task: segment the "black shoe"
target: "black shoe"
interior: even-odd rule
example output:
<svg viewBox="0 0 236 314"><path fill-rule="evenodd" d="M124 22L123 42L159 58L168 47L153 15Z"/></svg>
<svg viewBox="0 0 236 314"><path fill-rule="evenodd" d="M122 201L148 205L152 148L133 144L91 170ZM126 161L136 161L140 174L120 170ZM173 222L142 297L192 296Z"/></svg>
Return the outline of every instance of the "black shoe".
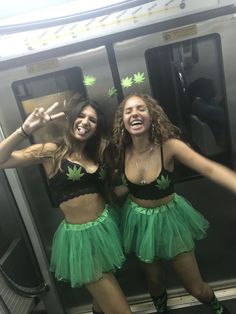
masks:
<svg viewBox="0 0 236 314"><path fill-rule="evenodd" d="M218 309L214 309L213 312L215 314L231 314L229 310L223 305L221 304L219 308Z"/></svg>
<svg viewBox="0 0 236 314"><path fill-rule="evenodd" d="M211 302L209 302L209 306L211 307L214 314L230 314L230 311L222 304L221 304L215 296L215 294Z"/></svg>
<svg viewBox="0 0 236 314"><path fill-rule="evenodd" d="M230 311L223 305L221 305L222 309L218 310L216 310L218 311L214 313L218 314L230 314Z"/></svg>
<svg viewBox="0 0 236 314"><path fill-rule="evenodd" d="M152 300L156 309L157 312L155 313L160 314L166 314L167 312L167 293L165 290L164 292L161 296L157 297L153 297L152 295Z"/></svg>

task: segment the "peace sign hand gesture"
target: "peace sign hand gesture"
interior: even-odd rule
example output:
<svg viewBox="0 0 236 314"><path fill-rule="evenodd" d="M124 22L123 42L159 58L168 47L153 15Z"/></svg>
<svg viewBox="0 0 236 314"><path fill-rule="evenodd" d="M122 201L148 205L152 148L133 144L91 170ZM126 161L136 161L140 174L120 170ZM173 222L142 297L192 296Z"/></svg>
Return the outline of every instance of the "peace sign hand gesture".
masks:
<svg viewBox="0 0 236 314"><path fill-rule="evenodd" d="M51 111L52 113L58 106L59 104L57 101L46 110L43 107L39 108L35 108L34 110L25 121L22 126L23 131L28 135L39 129L51 121L59 118L66 115L64 114L66 113L62 112L56 113L51 115Z"/></svg>

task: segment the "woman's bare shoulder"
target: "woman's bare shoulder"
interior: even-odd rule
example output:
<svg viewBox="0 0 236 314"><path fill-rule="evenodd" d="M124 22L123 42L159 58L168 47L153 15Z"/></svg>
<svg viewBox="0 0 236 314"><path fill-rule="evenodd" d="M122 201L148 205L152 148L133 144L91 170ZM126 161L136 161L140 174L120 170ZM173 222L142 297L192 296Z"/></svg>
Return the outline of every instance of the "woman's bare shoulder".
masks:
<svg viewBox="0 0 236 314"><path fill-rule="evenodd" d="M178 142L183 142L178 140L179 139L172 138L167 140L163 143L163 147L164 151L169 152L173 150L177 145L178 147Z"/></svg>
<svg viewBox="0 0 236 314"><path fill-rule="evenodd" d="M180 147L180 148L184 146L189 146L188 144L181 140L176 138L172 138L170 139L169 139L164 142L163 147L167 150L172 150Z"/></svg>
<svg viewBox="0 0 236 314"><path fill-rule="evenodd" d="M181 154L187 151L188 153L190 146L190 145L179 139L173 138L166 140L165 143L164 142L163 147L164 155L169 159L175 158L177 154L178 155Z"/></svg>

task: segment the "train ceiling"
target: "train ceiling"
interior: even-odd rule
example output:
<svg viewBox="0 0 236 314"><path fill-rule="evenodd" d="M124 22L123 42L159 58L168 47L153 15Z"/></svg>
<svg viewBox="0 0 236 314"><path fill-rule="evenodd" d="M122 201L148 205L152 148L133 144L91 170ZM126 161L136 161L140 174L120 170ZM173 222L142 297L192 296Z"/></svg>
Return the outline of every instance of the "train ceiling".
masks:
<svg viewBox="0 0 236 314"><path fill-rule="evenodd" d="M149 25L192 14L228 6L234 6L236 1L228 0L160 0L154 1L132 0L125 1L113 0L97 0L93 1L69 0L42 0L39 2L28 0L21 1L17 0L9 0L1 4L0 21L0 61L8 60L17 57L85 41L106 35L109 35L143 26Z"/></svg>

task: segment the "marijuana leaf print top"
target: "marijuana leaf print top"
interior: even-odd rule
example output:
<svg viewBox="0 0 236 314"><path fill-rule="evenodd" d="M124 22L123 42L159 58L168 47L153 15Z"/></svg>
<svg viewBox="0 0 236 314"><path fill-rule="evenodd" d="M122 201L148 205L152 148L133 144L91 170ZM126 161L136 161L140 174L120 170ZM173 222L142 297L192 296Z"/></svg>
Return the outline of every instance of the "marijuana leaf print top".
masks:
<svg viewBox="0 0 236 314"><path fill-rule="evenodd" d="M153 181L149 183L143 184L138 184L130 181L125 174L126 173L122 173L121 176L122 184L128 187L130 194L140 199L149 200L157 200L170 195L175 192L174 191L173 174L167 170L162 168L161 172L157 178Z"/></svg>
<svg viewBox="0 0 236 314"><path fill-rule="evenodd" d="M72 180L73 182L78 181L80 180L83 175L84 177L84 173L82 173L82 168L83 167L79 166L74 165L72 169L69 165L68 168L68 172L66 174L68 178L68 180Z"/></svg>
<svg viewBox="0 0 236 314"><path fill-rule="evenodd" d="M169 178L167 174L166 177L163 175L162 175L158 177L160 177L160 179L156 179L156 183L157 182L155 186L162 190L163 190L167 189L170 185L171 184L171 180Z"/></svg>
<svg viewBox="0 0 236 314"><path fill-rule="evenodd" d="M61 168L56 174L56 175L49 179L49 185L53 200L55 205L57 206L64 201L77 197L81 195L97 193L101 193L106 175L106 168L103 166L99 166L95 172L91 173L86 172L85 168L81 165L77 163L67 159L63 161Z"/></svg>
<svg viewBox="0 0 236 314"><path fill-rule="evenodd" d="M122 184L126 186L129 190L130 194L140 199L149 200L157 200L170 195L174 193L174 191L173 172L171 172L164 168L163 153L162 147L160 147L161 153L162 167L160 172L156 179L149 183L142 184L138 184L131 181L130 181L126 175L125 170L125 165L121 172L121 178Z"/></svg>

